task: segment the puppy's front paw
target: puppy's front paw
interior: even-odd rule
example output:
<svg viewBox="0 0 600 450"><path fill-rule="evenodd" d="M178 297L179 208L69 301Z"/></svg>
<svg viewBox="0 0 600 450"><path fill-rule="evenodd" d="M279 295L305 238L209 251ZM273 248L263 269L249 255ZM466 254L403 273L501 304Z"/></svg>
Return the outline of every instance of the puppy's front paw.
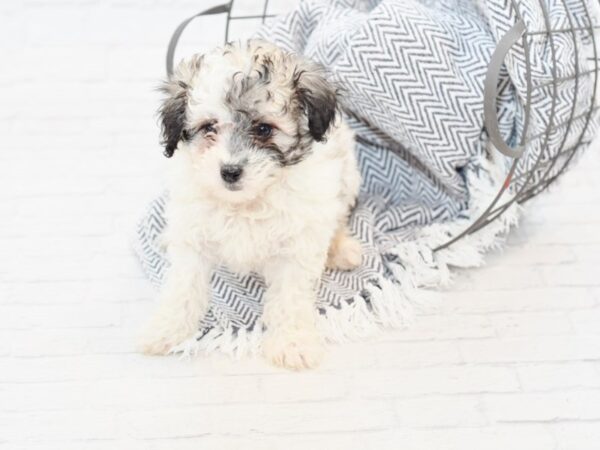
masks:
<svg viewBox="0 0 600 450"><path fill-rule="evenodd" d="M361 243L355 238L345 234L340 236L336 236L332 242L329 251L326 266L331 269L351 270L360 266L362 254Z"/></svg>
<svg viewBox="0 0 600 450"><path fill-rule="evenodd" d="M172 348L189 338L197 331L197 327L190 321L180 317L170 317L161 314L154 317L147 325L144 329L139 338L137 347L140 352L149 355L165 355L169 353Z"/></svg>
<svg viewBox="0 0 600 450"><path fill-rule="evenodd" d="M325 353L323 343L321 337L315 329L309 330L303 330L293 329L291 330L279 329L272 331L267 331L262 343L262 347L263 355L274 365L285 368L295 370L309 369L317 367L320 363Z"/></svg>

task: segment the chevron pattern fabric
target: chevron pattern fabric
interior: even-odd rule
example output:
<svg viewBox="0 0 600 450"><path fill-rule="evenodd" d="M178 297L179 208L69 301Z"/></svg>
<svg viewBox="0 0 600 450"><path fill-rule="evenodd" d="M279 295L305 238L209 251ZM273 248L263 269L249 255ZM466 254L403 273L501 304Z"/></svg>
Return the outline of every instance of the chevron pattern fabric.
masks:
<svg viewBox="0 0 600 450"><path fill-rule="evenodd" d="M284 48L310 56L327 67L333 79L345 89L344 110L359 139L356 150L363 181L360 198L351 218L351 229L363 244L364 257L360 268L351 272L325 271L318 290L318 311L327 320L353 320L351 315L336 315L336 311L363 311L367 320L382 325L390 324L387 313L402 318L403 302L410 303L415 287L440 284L440 277L425 282L422 271L442 272L444 264L462 265L443 252L431 252L440 241L428 241L422 231L433 224L456 224L475 219L473 174L482 171L481 161L488 159L483 119L483 83L496 43L517 20L510 0L365 0L314 0L301 3L294 11L269 23L258 34ZM548 144L552 152L593 135L597 127L597 114L587 127L576 121L566 129L553 126L590 110L593 76L562 85L555 92L546 85L552 74L563 76L592 68L589 58L576 61L572 58L574 44L589 52L593 42L583 36L574 40L563 34L556 37L556 62L548 48L548 35L538 36L532 46L533 82L542 85L532 97L532 116L527 131L524 127L524 103L527 98L527 59L519 44L510 52L502 72L497 105L501 131L507 143L518 143L525 132L532 137L551 128ZM209 312L200 325L197 342L209 334L228 335L231 342L257 329L265 286L259 276L235 274L219 267L212 279L213 301ZM169 197L166 193L151 204L137 228L136 249L148 278L159 286L168 267L159 238L165 226L164 207ZM520 2L529 29L544 30L549 17L551 27L590 26L582 0ZM519 164L518 175L534 167L543 146L536 139ZM409 256L405 242L416 242L419 250ZM481 239L475 252L481 252L486 246ZM530 183L543 174L538 170ZM500 165L511 162L498 157ZM494 233L507 230L499 227Z"/></svg>

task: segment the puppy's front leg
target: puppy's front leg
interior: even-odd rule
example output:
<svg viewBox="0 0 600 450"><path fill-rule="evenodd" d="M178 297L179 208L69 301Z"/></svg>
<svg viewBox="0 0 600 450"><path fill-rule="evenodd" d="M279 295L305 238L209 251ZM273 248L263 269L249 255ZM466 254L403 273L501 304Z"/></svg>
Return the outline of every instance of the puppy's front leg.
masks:
<svg viewBox="0 0 600 450"><path fill-rule="evenodd" d="M315 259L313 263L305 261L301 264L292 258L279 258L269 263L264 271L267 287L263 317L266 330L262 343L263 355L274 364L279 366L297 370L316 367L320 362L324 353L322 338L318 332L316 326L317 313L315 308L316 294L316 285L320 277L324 265L325 255L324 257Z"/></svg>
<svg viewBox="0 0 600 450"><path fill-rule="evenodd" d="M162 355L168 353L172 347L184 341L198 331L198 326L201 319L207 311L209 302L209 288L212 266L208 261L191 248L183 244L169 245L169 259L172 265L168 270L166 281L160 293L160 303L152 318L143 331L140 342L140 348L143 353L157 355Z"/></svg>

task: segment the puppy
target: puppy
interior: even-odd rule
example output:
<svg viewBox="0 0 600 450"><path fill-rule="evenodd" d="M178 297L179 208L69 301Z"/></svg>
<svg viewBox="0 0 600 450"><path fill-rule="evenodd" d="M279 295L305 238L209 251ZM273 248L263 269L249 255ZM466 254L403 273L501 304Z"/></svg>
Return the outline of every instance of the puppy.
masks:
<svg viewBox="0 0 600 450"><path fill-rule="evenodd" d="M245 43L232 44L181 63L174 74L162 87L166 97L160 111L165 154L169 159L167 226L165 233L170 268L160 295L160 303L142 338L141 349L146 354L167 354L171 348L194 335L209 305L211 271L220 263L239 273L255 272L264 276L267 288L262 319L265 330L261 352L274 364L292 369L311 368L318 364L323 354L323 341L316 328L316 287L325 267L347 270L357 267L361 260L361 245L349 232L347 222L359 190L360 178L355 158L353 133L339 116L337 92L318 65L300 56L286 52L265 41L252 40Z"/></svg>

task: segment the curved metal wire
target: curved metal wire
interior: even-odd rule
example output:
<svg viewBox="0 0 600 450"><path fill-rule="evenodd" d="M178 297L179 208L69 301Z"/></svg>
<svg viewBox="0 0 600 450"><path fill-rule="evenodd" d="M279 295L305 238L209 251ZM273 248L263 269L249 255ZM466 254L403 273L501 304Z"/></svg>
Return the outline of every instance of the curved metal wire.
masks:
<svg viewBox="0 0 600 450"><path fill-rule="evenodd" d="M434 250L438 251L447 247L467 235L475 232L486 226L495 220L515 203L524 203L549 187L567 168L578 150L590 142L586 135L595 112L600 110L596 103L600 69L599 44L595 35L596 30L600 30L600 23L594 23L586 0L579 0L585 21L584 25L576 22L565 0L559 0L565 10L568 27L552 29L550 16L545 0L538 0L539 7L542 12L544 24L544 30L529 30L525 28L520 39L520 46L525 64L525 78L527 89L523 105L523 132L517 148L523 148L525 155L535 144L539 149L539 153L529 168L521 173L519 151L512 151L505 145L500 145L510 157L516 156L510 166L505 181L490 204L468 228ZM167 72L170 77L173 71L174 52L181 35L189 23L198 17L222 14L226 15L224 35L224 42L228 42L232 22L240 20L260 19L262 23L274 15L269 13L269 0L263 0L261 13L253 15L233 15L234 0L201 12L189 18L180 24L172 36L167 53ZM551 62L551 81L534 85L532 67L532 41L539 36L545 37L550 50ZM551 103L548 123L544 131L532 136L528 136L534 92L551 87ZM558 60L555 36L560 33L570 34L573 47L574 73L568 76L557 77ZM574 81L574 96L567 120L555 124L559 84ZM579 93L580 81L583 76L594 76L594 87L589 106L586 112L576 115L581 98ZM583 33L589 36L593 51L594 69L581 71L581 51L579 44L578 33ZM521 0L510 0L509 6L517 21L523 22L523 13L521 9ZM575 143L566 148L573 125L580 120L584 121ZM564 128L564 133L558 146L549 145L552 134ZM511 196L502 203L501 201L507 195Z"/></svg>
<svg viewBox="0 0 600 450"><path fill-rule="evenodd" d="M486 217L481 223L481 228L489 223L505 211L516 202L518 202L520 197L526 190L529 184L534 178L535 173L545 155L544 150L550 150L549 141L553 128L556 111L558 88L559 81L557 75L557 59L556 50L553 33L551 30L550 19L544 0L539 0L540 7L543 13L546 30L551 51L552 67L552 79L551 83L552 87L552 99L549 119L549 123L544 134L544 142L541 146L539 153L532 167L524 174L525 180L511 199L496 209L490 208L486 210ZM529 33L525 33L525 39L529 37ZM517 7L515 0L512 0L516 9ZM506 181L503 187L506 190ZM528 95L533 91L528 90ZM569 129L572 123L568 123ZM529 57L525 57L528 62ZM531 101L531 96L528 100ZM517 159L514 164L517 164Z"/></svg>
<svg viewBox="0 0 600 450"><path fill-rule="evenodd" d="M532 167L525 172L514 177L519 160L515 159L504 183L498 194L480 217L464 231L436 249L439 250L447 247L468 234L475 232L491 223L516 202L523 204L544 190L564 172L578 150L590 142L585 140L586 133L594 113L600 108L595 105L599 70L598 65L598 45L594 33L600 26L593 24L586 0L580 0L585 13L585 20L589 23L584 27L576 26L565 1L561 0L566 12L569 27L556 30L551 28L550 17L547 7L543 0L538 1L544 17L545 31L525 31L523 39L528 84L526 106L530 105L533 90L531 83L530 51L527 39L540 35L547 35L552 61L552 78L550 82L538 85L545 87L552 86L552 103L549 121L545 131L527 139L527 133L523 133L524 145L531 144L533 140L543 138L539 153ZM558 77L556 72L557 64L557 53L554 38L555 33L570 33L574 44L575 74L567 77ZM575 81L575 93L568 120L555 125L557 89L558 85L569 81ZM576 31L590 33L594 55L594 70L580 71L580 57ZM594 75L594 89L588 110L583 114L575 116L579 94L579 82L582 76ZM565 148L573 123L582 118L586 119L575 145ZM566 128L560 144L552 156L553 147L549 145L550 137L553 132L564 127ZM517 189L510 200L496 207L510 183L522 186ZM552 175L553 169L560 159L566 159L561 167ZM520 19L519 6L516 1L512 0L512 5ZM536 171L545 169L540 177L535 178ZM526 119L530 115L526 110Z"/></svg>

